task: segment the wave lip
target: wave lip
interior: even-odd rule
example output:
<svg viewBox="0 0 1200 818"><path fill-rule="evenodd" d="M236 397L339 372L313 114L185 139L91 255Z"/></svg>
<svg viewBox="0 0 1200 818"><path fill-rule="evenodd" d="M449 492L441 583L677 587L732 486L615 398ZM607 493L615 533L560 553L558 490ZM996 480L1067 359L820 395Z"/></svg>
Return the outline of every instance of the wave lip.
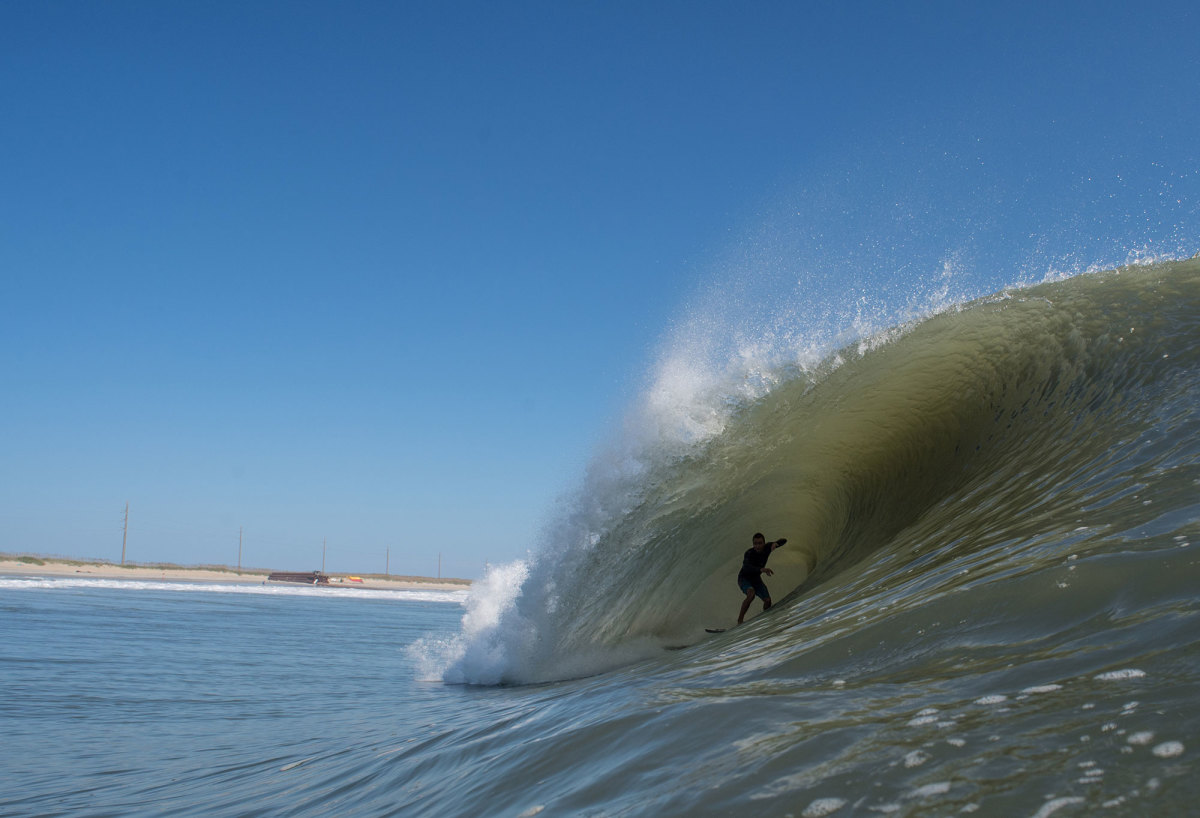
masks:
<svg viewBox="0 0 1200 818"><path fill-rule="evenodd" d="M696 406L672 407L658 383L650 388L648 422L633 421L625 442L599 455L563 517L547 530L546 546L516 573L479 586L472 605L483 619L467 624L444 679L485 684L559 679L604 669L699 639L705 626L729 626L741 597L732 579L753 531L789 538L789 545L772 557L771 593L784 609L834 577L898 559L919 531L921 553L971 554L968 566L990 566L991 554L1018 527L1029 542L1079 543L1132 486L1185 463L1195 426L1196 374L1200 367L1200 259L1094 273L1013 289L957 306L938 303L922 317L882 329L820 357L788 358L764 370L761 349L725 391L714 388L736 367L706 381L674 377ZM912 563L913 572L938 568L939 557ZM1167 505L1184 502L1184 495L1172 488ZM660 424L663 411L686 422ZM942 579L932 570L925 575L932 589ZM1081 508L1097 519L1080 524Z"/></svg>

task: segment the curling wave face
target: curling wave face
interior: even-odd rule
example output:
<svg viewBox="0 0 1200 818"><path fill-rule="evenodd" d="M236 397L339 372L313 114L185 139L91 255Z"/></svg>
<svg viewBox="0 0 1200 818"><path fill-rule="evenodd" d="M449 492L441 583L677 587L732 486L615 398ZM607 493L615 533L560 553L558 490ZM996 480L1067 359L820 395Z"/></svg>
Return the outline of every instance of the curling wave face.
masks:
<svg viewBox="0 0 1200 818"><path fill-rule="evenodd" d="M1200 345L1200 260L1136 266L1011 290L959 305L940 305L923 317L865 334L845 346L744 371L718 389L701 390L673 432L647 434L641 421L625 446L598 457L570 509L546 534L547 545L527 563L499 570L473 590L462 636L452 645L423 647L446 682L519 683L585 675L700 639L704 627L731 625L741 597L733 579L754 530L790 539L772 559L771 589L782 612L772 612L763 661L787 661L790 627L807 615L816 592L836 580L840 597L822 602L840 615L872 618L893 605L914 605L1062 560L1071 553L1126 549L1132 530L1140 536L1180 536L1176 528L1200 517L1196 502ZM647 391L650 409L671 405L658 388Z"/></svg>

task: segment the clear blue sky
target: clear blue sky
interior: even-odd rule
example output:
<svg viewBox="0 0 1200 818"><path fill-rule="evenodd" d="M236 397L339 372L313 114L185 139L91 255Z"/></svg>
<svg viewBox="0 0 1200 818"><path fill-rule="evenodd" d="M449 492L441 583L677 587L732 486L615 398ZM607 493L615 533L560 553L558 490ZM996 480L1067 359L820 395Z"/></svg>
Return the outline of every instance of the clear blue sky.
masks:
<svg viewBox="0 0 1200 818"><path fill-rule="evenodd" d="M0 14L0 550L119 558L123 504L131 503L130 560L234 563L241 526L247 566L318 568L327 537L329 570L383 571L430 574L479 576L485 564L522 556L639 388L668 327L684 319L691 299L714 280L761 265L768 278L793 258L818 280L854 262L862 272L843 292L904 287L948 254L973 267L976 287L1015 281L1018 267L1120 260L1138 246L1175 251L1198 239L1200 67L1193 38L1200 22L1190 3L711 3L6 2Z"/></svg>

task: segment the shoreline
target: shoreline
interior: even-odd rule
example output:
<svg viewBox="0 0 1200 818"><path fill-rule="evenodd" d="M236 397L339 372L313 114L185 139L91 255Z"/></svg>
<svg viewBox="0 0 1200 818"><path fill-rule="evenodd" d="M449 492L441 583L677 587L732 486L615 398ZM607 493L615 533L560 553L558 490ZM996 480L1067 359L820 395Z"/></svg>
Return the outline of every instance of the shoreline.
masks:
<svg viewBox="0 0 1200 818"><path fill-rule="evenodd" d="M34 558L5 555L0 558L0 576L86 577L100 579L189 582L207 582L260 585L265 582L270 571L259 569L245 569L239 573L231 568L224 570L220 567L154 566L141 565L123 566L109 563L39 557ZM471 587L471 580L402 576L359 575L339 572L328 574L331 579L361 576L363 582L334 582L322 588L390 590L424 590L465 591Z"/></svg>

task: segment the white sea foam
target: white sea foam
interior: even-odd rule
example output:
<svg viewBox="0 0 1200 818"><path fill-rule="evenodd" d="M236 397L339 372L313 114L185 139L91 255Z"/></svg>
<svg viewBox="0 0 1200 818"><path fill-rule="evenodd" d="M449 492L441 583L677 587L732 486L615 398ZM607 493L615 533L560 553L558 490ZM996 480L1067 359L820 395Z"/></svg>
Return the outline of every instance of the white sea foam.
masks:
<svg viewBox="0 0 1200 818"><path fill-rule="evenodd" d="M1146 673L1139 669L1120 669L1122 670L1111 671L1099 674L1094 677L1097 681L1119 681L1146 677Z"/></svg>
<svg viewBox="0 0 1200 818"><path fill-rule="evenodd" d="M1178 741L1167 741L1155 746L1151 751L1156 756L1162 758L1172 758L1182 755L1185 749L1183 744Z"/></svg>
<svg viewBox="0 0 1200 818"><path fill-rule="evenodd" d="M1077 796L1067 797L1053 798L1044 803L1038 811L1034 814L1033 818L1046 818L1064 807L1080 804L1084 803L1085 799Z"/></svg>
<svg viewBox="0 0 1200 818"><path fill-rule="evenodd" d="M1000 694L985 696L975 700L975 704L987 706L1000 704L1007 701L1008 697Z"/></svg>
<svg viewBox="0 0 1200 818"><path fill-rule="evenodd" d="M1022 690L1022 693L1029 694L1036 694L1052 692L1062 689L1062 685L1056 684L1048 684L1046 685L1041 685L1028 687Z"/></svg>
<svg viewBox="0 0 1200 818"><path fill-rule="evenodd" d="M914 750L906 755L904 759L904 767L911 768L923 765L932 757L927 753L920 750Z"/></svg>
<svg viewBox="0 0 1200 818"><path fill-rule="evenodd" d="M467 598L467 591L456 591L358 588L351 586L337 587L294 584L285 585L248 583L193 582L189 581L40 577L0 577L0 590L76 590L161 591L185 593L242 594L274 596L317 596L349 600L384 599L424 602L464 603Z"/></svg>
<svg viewBox="0 0 1200 818"><path fill-rule="evenodd" d="M841 809L847 803L845 799L837 798L821 798L815 800L808 805L801 814L805 818L820 818L831 814Z"/></svg>
<svg viewBox="0 0 1200 818"><path fill-rule="evenodd" d="M514 603L528 574L526 562L518 562L491 566L484 580L474 583L468 595L460 633L448 642L422 640L413 645L410 653L418 662L422 678L436 678L451 683L472 683L495 684L502 680L511 658L500 631L505 616L513 610ZM509 627L519 627L519 623L510 623Z"/></svg>
<svg viewBox="0 0 1200 818"><path fill-rule="evenodd" d="M467 597L461 631L448 641L421 640L409 650L426 677L439 679L447 683L492 685L510 682L525 683L550 679L582 678L661 653L661 641L648 638L630 638L614 646L585 646L565 649L556 640L559 613L556 608L554 565L520 562L494 566L483 580L474 583ZM524 593L528 583L537 587L538 593Z"/></svg>
<svg viewBox="0 0 1200 818"><path fill-rule="evenodd" d="M944 794L950 791L951 786L950 782L935 782L917 788L907 795L910 798L926 798Z"/></svg>

